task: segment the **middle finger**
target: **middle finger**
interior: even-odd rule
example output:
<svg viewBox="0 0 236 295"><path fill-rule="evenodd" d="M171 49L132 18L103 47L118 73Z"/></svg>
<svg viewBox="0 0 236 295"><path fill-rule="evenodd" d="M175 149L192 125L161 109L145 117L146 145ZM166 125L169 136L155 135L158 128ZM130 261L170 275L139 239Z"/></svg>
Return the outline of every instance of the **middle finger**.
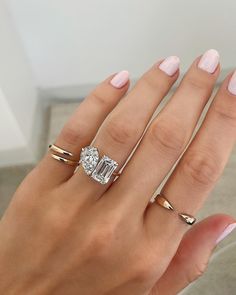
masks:
<svg viewBox="0 0 236 295"><path fill-rule="evenodd" d="M132 90L119 104L110 114L97 135L93 145L98 148L100 155L106 155L115 160L119 165L118 169L120 169L127 159L140 138L158 105L165 96L178 77L179 59L176 57L172 56L159 63L154 65L150 70L145 73ZM111 181L106 185L102 185L86 175L81 166L75 175L71 179L68 184L72 187L77 188L82 186L87 193L83 195L86 199L91 194L96 200L107 189Z"/></svg>
<svg viewBox="0 0 236 295"><path fill-rule="evenodd" d="M177 90L167 105L152 123L149 127L137 150L119 178L111 188L108 193L112 202L117 202L122 206L129 208L133 208L137 215L137 210L143 213L152 196L158 187L180 156L184 150L191 137L202 111L212 92L214 84L220 72L219 65L219 56L216 50L208 50L201 58L197 58L190 68ZM117 191L121 197L115 198ZM114 206L120 206L115 203Z"/></svg>

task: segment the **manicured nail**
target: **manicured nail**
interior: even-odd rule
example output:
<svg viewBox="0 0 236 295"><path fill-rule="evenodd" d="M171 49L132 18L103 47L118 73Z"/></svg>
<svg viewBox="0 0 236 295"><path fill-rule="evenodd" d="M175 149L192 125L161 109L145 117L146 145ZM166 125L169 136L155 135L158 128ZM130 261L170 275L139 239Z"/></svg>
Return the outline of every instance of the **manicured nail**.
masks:
<svg viewBox="0 0 236 295"><path fill-rule="evenodd" d="M124 70L125 71L122 71L116 74L110 82L112 86L114 86L116 88L122 88L129 80L129 72Z"/></svg>
<svg viewBox="0 0 236 295"><path fill-rule="evenodd" d="M229 82L228 87L229 92L233 94L234 95L236 95L236 71L235 71L231 78Z"/></svg>
<svg viewBox="0 0 236 295"><path fill-rule="evenodd" d="M203 70L207 71L209 73L214 73L219 63L219 54L215 49L211 49L207 51L206 51L201 58L197 66Z"/></svg>
<svg viewBox="0 0 236 295"><path fill-rule="evenodd" d="M179 68L180 60L177 56L169 56L171 57L167 57L159 66L159 68L167 74L167 75L171 76L175 74Z"/></svg>
<svg viewBox="0 0 236 295"><path fill-rule="evenodd" d="M220 243L220 242L228 236L236 227L236 223L234 223L229 225L228 225L222 233L218 238L216 241L216 244Z"/></svg>

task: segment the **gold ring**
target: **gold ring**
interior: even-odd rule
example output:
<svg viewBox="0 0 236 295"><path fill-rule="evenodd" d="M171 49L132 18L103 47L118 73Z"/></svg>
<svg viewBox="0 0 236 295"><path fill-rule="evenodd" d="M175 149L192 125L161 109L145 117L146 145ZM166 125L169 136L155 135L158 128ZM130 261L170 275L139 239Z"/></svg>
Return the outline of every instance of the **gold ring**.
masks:
<svg viewBox="0 0 236 295"><path fill-rule="evenodd" d="M72 166L78 166L79 164L79 162L74 161L66 159L66 158L53 154L51 154L51 157L56 160L65 164Z"/></svg>
<svg viewBox="0 0 236 295"><path fill-rule="evenodd" d="M161 195L160 194L156 196L155 201L161 206L169 210L170 210L174 211L174 207L172 206L168 200Z"/></svg>
<svg viewBox="0 0 236 295"><path fill-rule="evenodd" d="M54 144L50 144L49 147L49 149L60 154L70 157L73 157L73 154L70 152L63 149L59 147Z"/></svg>
<svg viewBox="0 0 236 295"><path fill-rule="evenodd" d="M159 205L166 209L176 212L182 221L183 221L189 225L193 225L196 221L196 218L191 215L184 213L180 213L176 211L172 205L163 195L164 194L158 194L155 199L155 202Z"/></svg>
<svg viewBox="0 0 236 295"><path fill-rule="evenodd" d="M121 172L113 172L112 175L116 177L119 177L121 174Z"/></svg>

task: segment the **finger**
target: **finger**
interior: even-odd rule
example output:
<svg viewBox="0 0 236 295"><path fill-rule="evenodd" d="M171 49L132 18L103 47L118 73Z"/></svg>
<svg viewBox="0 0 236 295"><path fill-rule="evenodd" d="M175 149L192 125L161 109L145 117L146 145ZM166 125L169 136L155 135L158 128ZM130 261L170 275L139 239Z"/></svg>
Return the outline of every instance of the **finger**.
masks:
<svg viewBox="0 0 236 295"><path fill-rule="evenodd" d="M145 73L132 90L112 112L102 126L97 136L93 145L97 147L101 155L106 155L115 160L119 165L118 169L122 167L143 133L149 121L161 100L162 100L178 77L179 58L175 57L169 57L161 63L159 61L158 65L154 65L149 71ZM94 198L98 198L108 187L111 183L111 181L106 185L102 185L86 175L81 167L71 180L71 185L77 188L83 186L84 188L88 187L88 194Z"/></svg>
<svg viewBox="0 0 236 295"><path fill-rule="evenodd" d="M163 276L162 276L153 289L152 295L158 294L167 295L176 294L186 287L204 273L206 269L213 250L214 250L217 244L231 232L236 226L235 220L231 217L226 215L219 215L219 214L207 218L197 224L187 232L183 238L175 255Z"/></svg>
<svg viewBox="0 0 236 295"><path fill-rule="evenodd" d="M219 74L219 69L218 64L219 60L219 56L216 51L210 50L204 54L202 58L198 58L192 65L175 93L167 105L152 123L149 127L137 150L119 178L108 193L115 196L117 191L122 193L122 197L117 199L121 206L128 208L135 208L135 212L143 213L151 197L163 179L170 170L181 154L191 137L196 124L203 109L211 94L215 82ZM214 66L215 72L211 73L198 67L204 59L208 58Z"/></svg>
<svg viewBox="0 0 236 295"><path fill-rule="evenodd" d="M171 176L166 183L162 192L165 196L172 204L177 211L187 213L194 216L200 208L215 185L223 171L235 142L236 134L236 95L229 92L228 87L234 80L236 75L230 76L224 81L213 102L203 123L196 136L179 162ZM146 217L148 223L154 234L155 229L151 224L158 221L165 224L165 233L162 234L167 238L175 232L174 239L180 239L186 228L184 223L172 214L168 214L162 207L152 204L148 210ZM229 84L230 77L232 82Z"/></svg>
<svg viewBox="0 0 236 295"><path fill-rule="evenodd" d="M127 71L123 71L115 75L112 75L96 87L80 105L65 125L59 136L56 140L56 145L74 154L74 159L78 160L80 152L82 147L90 144L94 137L98 129L106 117L117 104L127 91L129 86L129 75ZM73 175L75 167L61 163L51 158L50 153L48 153L36 169L35 173L40 175L40 179L43 184L47 186L56 185L65 181Z"/></svg>

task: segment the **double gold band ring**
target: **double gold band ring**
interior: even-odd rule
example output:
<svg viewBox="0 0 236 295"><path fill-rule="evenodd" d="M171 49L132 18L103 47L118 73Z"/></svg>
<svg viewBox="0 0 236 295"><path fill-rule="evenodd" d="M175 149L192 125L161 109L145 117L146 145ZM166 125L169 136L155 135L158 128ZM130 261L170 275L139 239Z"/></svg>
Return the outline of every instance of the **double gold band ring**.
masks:
<svg viewBox="0 0 236 295"><path fill-rule="evenodd" d="M52 145L49 145L49 149L52 151L51 156L54 159L60 162L68 165L77 167L79 164L79 162L74 160L68 159L66 157L72 158L73 156L73 154L72 153L61 148L54 144L50 144ZM58 154L56 154L52 152L56 152Z"/></svg>
<svg viewBox="0 0 236 295"><path fill-rule="evenodd" d="M54 144L50 144L49 147L49 149L62 155L70 157L73 157L73 154L70 152L63 149L59 147Z"/></svg>
<svg viewBox="0 0 236 295"><path fill-rule="evenodd" d="M51 154L51 157L56 160L65 164L72 166L78 166L78 162L77 162L70 160L67 159L63 157L59 156L55 154Z"/></svg>
<svg viewBox="0 0 236 295"><path fill-rule="evenodd" d="M168 210L170 210L177 213L181 220L188 224L188 225L192 225L196 222L196 218L191 215L184 213L177 212L169 201L165 198L163 194L160 194L156 196L155 201L157 204L164 208Z"/></svg>

